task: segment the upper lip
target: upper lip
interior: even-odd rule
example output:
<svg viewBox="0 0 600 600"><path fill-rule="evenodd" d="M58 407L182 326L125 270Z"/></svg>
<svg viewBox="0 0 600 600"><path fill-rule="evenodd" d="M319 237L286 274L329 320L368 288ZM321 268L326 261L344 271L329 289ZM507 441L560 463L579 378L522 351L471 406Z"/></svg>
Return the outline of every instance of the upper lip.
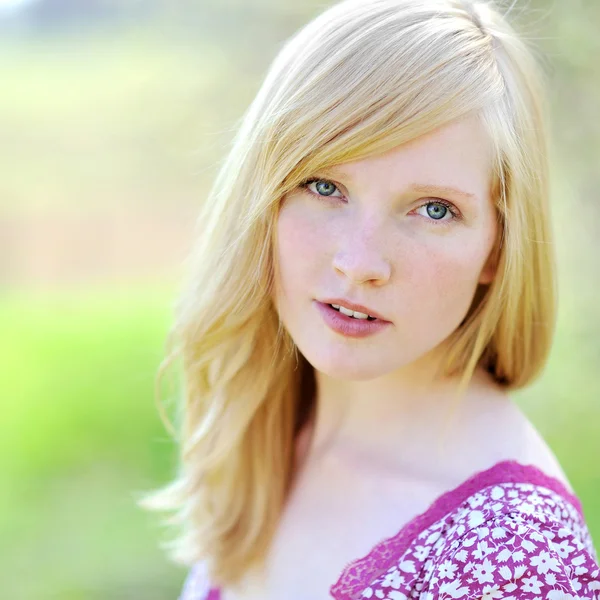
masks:
<svg viewBox="0 0 600 600"><path fill-rule="evenodd" d="M321 300L322 303L327 304L331 304L340 305L351 310L363 313L381 320L386 321L388 320L376 311L370 308L363 305L358 304L345 299L339 298L330 298L328 299Z"/></svg>

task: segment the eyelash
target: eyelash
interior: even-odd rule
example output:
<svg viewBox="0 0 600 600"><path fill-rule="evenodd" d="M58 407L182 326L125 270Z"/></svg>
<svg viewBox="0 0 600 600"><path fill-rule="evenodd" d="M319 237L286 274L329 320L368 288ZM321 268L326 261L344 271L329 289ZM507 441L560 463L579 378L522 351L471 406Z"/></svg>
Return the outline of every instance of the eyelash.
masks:
<svg viewBox="0 0 600 600"><path fill-rule="evenodd" d="M437 221L441 224L461 220L462 217L453 204L443 199L435 199L437 200L424 203L417 208L434 204L444 205L452 215L452 219L441 220L429 219L433 222ZM308 189L308 187L311 183L322 182L331 183L339 190L338 186L333 181L326 179L312 177L314 178L309 178L301 182L297 187L304 189ZM312 195L321 198L337 198L332 196L323 196L316 194L310 190L308 190Z"/></svg>

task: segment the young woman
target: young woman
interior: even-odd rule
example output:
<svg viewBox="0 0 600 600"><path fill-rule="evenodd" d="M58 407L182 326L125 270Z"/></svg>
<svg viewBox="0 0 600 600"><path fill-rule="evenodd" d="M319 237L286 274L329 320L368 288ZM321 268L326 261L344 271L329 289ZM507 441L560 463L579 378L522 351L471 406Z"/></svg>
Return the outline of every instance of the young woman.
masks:
<svg viewBox="0 0 600 600"><path fill-rule="evenodd" d="M541 373L550 350L555 320L555 277L549 208L543 85L533 55L498 12L486 3L466 0L346 0L327 9L284 44L246 115L201 213L190 281L180 299L169 361L182 358L185 394L181 426L181 468L177 481L143 502L149 508L173 510L183 532L171 545L175 559L192 566L182 594L183 600L417 598L558 599L600 597L597 558L579 501L550 449L510 398L510 392L528 385Z"/></svg>

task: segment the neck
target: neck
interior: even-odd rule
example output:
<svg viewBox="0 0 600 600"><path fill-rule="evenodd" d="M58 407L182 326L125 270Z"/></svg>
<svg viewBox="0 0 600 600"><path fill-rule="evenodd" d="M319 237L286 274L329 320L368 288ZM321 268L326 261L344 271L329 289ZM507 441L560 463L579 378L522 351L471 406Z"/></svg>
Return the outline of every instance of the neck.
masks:
<svg viewBox="0 0 600 600"><path fill-rule="evenodd" d="M392 376L366 381L352 381L335 379L315 370L315 409L299 440L299 447L313 459L334 458L348 464L354 469L364 467L371 470L378 467L422 471L428 463L436 464L440 461L433 455L437 446L431 442L445 435L454 436L466 431L473 412L477 400L491 392L498 393L499 388L489 375L479 368L474 375L464 397L455 402L460 377L444 378L433 378L424 371L409 381ZM450 422L450 430L444 430Z"/></svg>

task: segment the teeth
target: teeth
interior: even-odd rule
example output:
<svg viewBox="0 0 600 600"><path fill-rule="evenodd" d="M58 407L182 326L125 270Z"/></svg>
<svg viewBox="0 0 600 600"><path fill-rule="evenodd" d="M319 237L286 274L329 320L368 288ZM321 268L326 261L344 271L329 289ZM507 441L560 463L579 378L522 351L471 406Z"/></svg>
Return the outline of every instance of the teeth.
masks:
<svg viewBox="0 0 600 600"><path fill-rule="evenodd" d="M366 314L354 311L352 315L350 315L354 318L363 320L367 320L369 316L370 315Z"/></svg>
<svg viewBox="0 0 600 600"><path fill-rule="evenodd" d="M361 319L367 319L370 315L360 312L351 310L339 305L332 304L331 306L336 309L343 314L354 318Z"/></svg>

